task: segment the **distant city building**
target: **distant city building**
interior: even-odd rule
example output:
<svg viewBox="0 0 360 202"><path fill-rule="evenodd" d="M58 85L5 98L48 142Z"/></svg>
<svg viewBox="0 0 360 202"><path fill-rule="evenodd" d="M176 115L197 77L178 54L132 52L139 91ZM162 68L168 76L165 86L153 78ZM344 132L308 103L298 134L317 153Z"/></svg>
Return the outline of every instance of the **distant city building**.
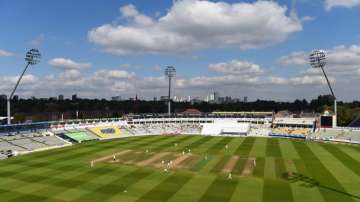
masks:
<svg viewBox="0 0 360 202"><path fill-rule="evenodd" d="M205 102L209 102L209 96L206 96L204 100Z"/></svg>
<svg viewBox="0 0 360 202"><path fill-rule="evenodd" d="M77 94L73 94L72 97L72 101L78 100L77 99Z"/></svg>
<svg viewBox="0 0 360 202"><path fill-rule="evenodd" d="M245 95L243 100L246 104L248 101L248 97L246 96Z"/></svg>
<svg viewBox="0 0 360 202"><path fill-rule="evenodd" d="M191 105L198 104L203 102L203 100L196 98L191 99L191 103L190 101Z"/></svg>
<svg viewBox="0 0 360 202"><path fill-rule="evenodd" d="M174 96L173 99L174 102L186 102L187 100L187 98L186 97L178 96Z"/></svg>
<svg viewBox="0 0 360 202"><path fill-rule="evenodd" d="M110 99L113 101L121 101L122 100L121 96L115 96Z"/></svg>
<svg viewBox="0 0 360 202"><path fill-rule="evenodd" d="M59 102L60 101L63 101L64 99L64 95L60 94L58 97Z"/></svg>
<svg viewBox="0 0 360 202"><path fill-rule="evenodd" d="M208 98L208 102L211 103L219 103L219 99L220 97L218 92L214 92L210 94Z"/></svg>
<svg viewBox="0 0 360 202"><path fill-rule="evenodd" d="M168 96L161 96L160 99L160 101L167 101L168 100Z"/></svg>
<svg viewBox="0 0 360 202"><path fill-rule="evenodd" d="M7 95L3 94L0 95L0 100L6 100L7 99Z"/></svg>
<svg viewBox="0 0 360 202"><path fill-rule="evenodd" d="M157 97L155 97L154 96L153 101L157 101Z"/></svg>

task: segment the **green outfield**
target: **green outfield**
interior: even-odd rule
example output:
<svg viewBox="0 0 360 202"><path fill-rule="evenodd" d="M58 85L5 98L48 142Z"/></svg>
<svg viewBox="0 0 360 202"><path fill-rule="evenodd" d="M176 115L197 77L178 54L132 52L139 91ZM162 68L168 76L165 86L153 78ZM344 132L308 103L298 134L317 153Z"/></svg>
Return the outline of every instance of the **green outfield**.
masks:
<svg viewBox="0 0 360 202"><path fill-rule="evenodd" d="M96 141L60 149L41 152L0 161L0 201L17 201L21 202L40 201L82 201L86 202L99 201L143 201L154 202L158 201L187 202L193 201L210 202L240 201L251 202L268 201L281 202L285 201L306 202L345 202L360 201L360 147L351 145L329 144L300 141L285 139L255 138L251 137L243 138L192 136L156 136L136 137L102 141ZM232 180L228 178L230 172Z"/></svg>

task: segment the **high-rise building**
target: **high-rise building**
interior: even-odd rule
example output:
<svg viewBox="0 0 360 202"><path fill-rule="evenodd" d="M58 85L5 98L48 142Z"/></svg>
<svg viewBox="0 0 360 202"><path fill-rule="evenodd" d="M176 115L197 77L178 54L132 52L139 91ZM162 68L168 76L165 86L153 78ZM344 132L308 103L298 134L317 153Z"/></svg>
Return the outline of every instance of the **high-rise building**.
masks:
<svg viewBox="0 0 360 202"><path fill-rule="evenodd" d="M121 96L115 96L110 99L113 101L121 101L122 100Z"/></svg>
<svg viewBox="0 0 360 202"><path fill-rule="evenodd" d="M72 97L72 101L78 100L77 99L77 94L73 94Z"/></svg>
<svg viewBox="0 0 360 202"><path fill-rule="evenodd" d="M219 100L219 93L218 92L214 92L210 94L209 97L208 101L212 103L217 103Z"/></svg>
<svg viewBox="0 0 360 202"><path fill-rule="evenodd" d="M161 96L160 99L160 101L167 101L168 100L168 96Z"/></svg>
<svg viewBox="0 0 360 202"><path fill-rule="evenodd" d="M248 97L246 96L244 96L244 100L243 100L246 104L248 101Z"/></svg>
<svg viewBox="0 0 360 202"><path fill-rule="evenodd" d="M64 95L60 94L58 97L59 102L60 101L63 101L64 99Z"/></svg>
<svg viewBox="0 0 360 202"><path fill-rule="evenodd" d="M3 94L0 95L0 100L6 100L7 99L7 95Z"/></svg>

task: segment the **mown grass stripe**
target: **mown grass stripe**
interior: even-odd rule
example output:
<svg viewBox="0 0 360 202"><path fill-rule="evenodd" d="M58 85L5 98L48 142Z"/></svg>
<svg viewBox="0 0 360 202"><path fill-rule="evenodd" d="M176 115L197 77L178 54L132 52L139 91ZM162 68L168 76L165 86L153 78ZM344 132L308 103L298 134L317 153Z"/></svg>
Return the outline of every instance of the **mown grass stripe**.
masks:
<svg viewBox="0 0 360 202"><path fill-rule="evenodd" d="M203 158L199 160L198 161L198 162L194 164L192 168L189 170L194 171L198 171L205 167L213 158L212 156L208 156L207 159Z"/></svg>
<svg viewBox="0 0 360 202"><path fill-rule="evenodd" d="M44 158L47 157L53 157L57 155L64 155L69 152L72 153L80 150L85 149L91 150L99 148L108 149L109 146L119 146L127 144L130 142L135 141L135 142L140 141L146 141L149 139L153 138L155 136L148 136L144 137L133 137L123 138L113 141L115 140L105 140L97 141L87 142L69 147L62 148L49 151L40 152L38 153L34 153L34 157Z"/></svg>
<svg viewBox="0 0 360 202"><path fill-rule="evenodd" d="M266 150L266 155L270 157L280 157L282 156L279 143L279 140L274 138L269 138L267 139Z"/></svg>
<svg viewBox="0 0 360 202"><path fill-rule="evenodd" d="M110 182L105 185L99 187L85 195L81 196L74 201L105 201L110 198L114 195L119 193L123 193L123 191L127 189L131 186L135 184L139 181L152 174L154 172L153 171L145 169L137 169L127 174L117 178Z"/></svg>
<svg viewBox="0 0 360 202"><path fill-rule="evenodd" d="M285 163L283 159L281 158L275 158L275 173L277 178L281 179L285 176L283 175L287 175L287 172Z"/></svg>
<svg viewBox="0 0 360 202"><path fill-rule="evenodd" d="M225 146L229 144L228 143L232 141L233 138L229 137L224 137L221 139L216 143L210 147L207 151L207 153L213 154L217 154L219 151L224 150L225 152Z"/></svg>
<svg viewBox="0 0 360 202"><path fill-rule="evenodd" d="M240 158L236 163L234 168L232 172L234 174L241 175L245 166L245 164L247 160L248 159L242 158Z"/></svg>
<svg viewBox="0 0 360 202"><path fill-rule="evenodd" d="M47 197L38 196L34 194L21 194L20 196L15 198L9 201L12 202L19 202L23 201L30 202L39 202L47 200Z"/></svg>
<svg viewBox="0 0 360 202"><path fill-rule="evenodd" d="M288 182L282 180L266 178L264 181L263 194L263 201L275 201L273 202L282 201L290 202L294 201L291 188Z"/></svg>
<svg viewBox="0 0 360 202"><path fill-rule="evenodd" d="M228 161L230 160L231 156L227 155L223 156L222 156L218 162L216 164L211 170L210 172L215 173L220 173L223 168Z"/></svg>
<svg viewBox="0 0 360 202"><path fill-rule="evenodd" d="M341 150L335 145L327 144L321 144L323 148L333 155L333 156L349 169L359 176L360 176L359 162L358 162L350 156Z"/></svg>
<svg viewBox="0 0 360 202"><path fill-rule="evenodd" d="M235 179L230 180L226 178L227 177L220 175L222 176L218 176L206 191L202 196L199 201L200 202L223 202L230 201L238 183L237 179L233 178Z"/></svg>
<svg viewBox="0 0 360 202"><path fill-rule="evenodd" d="M264 177L265 160L265 158L256 158L256 165L253 172L253 175L257 177Z"/></svg>
<svg viewBox="0 0 360 202"><path fill-rule="evenodd" d="M138 200L136 201L166 201L169 199L179 190L192 178L192 175L187 173L175 173L166 179L151 190L145 194Z"/></svg>
<svg viewBox="0 0 360 202"><path fill-rule="evenodd" d="M248 157L250 152L252 149L255 142L256 138L252 137L246 137L243 142L239 145L237 149L234 153L234 154L239 155L242 157Z"/></svg>
<svg viewBox="0 0 360 202"><path fill-rule="evenodd" d="M288 202L294 201L291 187L288 182L283 180L283 177L286 172L286 167L282 155L280 148L279 141L278 139L268 138L266 146L266 155L271 158L266 159L273 164L273 171L269 170L270 178L264 178L263 195L263 201L290 201ZM267 164L270 165L272 164Z"/></svg>
<svg viewBox="0 0 360 202"><path fill-rule="evenodd" d="M196 141L191 143L191 144L186 147L186 148L195 149L193 148L198 148L208 142L214 138L215 137L209 136L203 136L202 138Z"/></svg>
<svg viewBox="0 0 360 202"><path fill-rule="evenodd" d="M293 144L298 153L301 157L307 170L312 172L307 173L312 176L303 176L300 180L305 178L307 179L311 178L309 186L317 186L321 194L325 201L329 201L330 202L334 201L349 202L353 202L352 196L346 192L346 190L342 186L334 177L329 171L321 162L315 154L308 147L305 142L293 141Z"/></svg>
<svg viewBox="0 0 360 202"><path fill-rule="evenodd" d="M188 140L193 138L194 136L187 135L184 135L180 136L172 137L168 138L172 141L166 142L165 142L151 149L153 150L157 150L164 149L172 147L174 147L174 145Z"/></svg>
<svg viewBox="0 0 360 202"><path fill-rule="evenodd" d="M86 147L90 149L86 149L82 150L78 149L73 152L75 153L66 154L59 156L55 158L51 158L48 162L54 163L64 161L70 159L74 160L75 159L80 157L82 158L90 156L97 152L102 151L104 151L100 144L102 144L99 142L96 146L90 147ZM120 140L113 141L116 143L118 143L118 146L125 146L131 144L131 142L142 143L145 145L149 143L159 141L157 137L155 137L153 141L151 137L151 139L137 140L137 141L130 138L126 141L118 141ZM137 144L135 144L134 147L135 149L137 146Z"/></svg>
<svg viewBox="0 0 360 202"><path fill-rule="evenodd" d="M63 154L59 151L57 155L56 154L54 158L49 159L45 158L41 160L46 162L35 162L38 158L38 156L34 159L30 161L26 160L20 165L24 166L16 170L17 173L9 173L8 172L9 176L13 174L18 174L26 171L25 167L30 168L46 168L54 170L59 172L59 168L64 169L61 171L65 172L67 168L70 168L70 170L75 170L75 168L80 168L84 166L82 165L74 165L76 164L68 165L62 165L62 162L67 162L70 158L72 161L79 157L83 157L87 155L92 155L96 152L102 149L97 146L100 146L101 142L98 142L97 144L87 147L91 150L80 150L80 153L78 147L77 149L77 145L71 148L74 153L67 153ZM128 143L137 140L137 138L130 138L126 141L117 142L119 141L117 140L113 141L113 143L120 143L120 145ZM142 140L140 140L140 142L144 141L148 141L150 140L146 138ZM9 161L13 164L15 162ZM28 159L27 155L25 159ZM158 137L156 138L154 139L158 139Z"/></svg>

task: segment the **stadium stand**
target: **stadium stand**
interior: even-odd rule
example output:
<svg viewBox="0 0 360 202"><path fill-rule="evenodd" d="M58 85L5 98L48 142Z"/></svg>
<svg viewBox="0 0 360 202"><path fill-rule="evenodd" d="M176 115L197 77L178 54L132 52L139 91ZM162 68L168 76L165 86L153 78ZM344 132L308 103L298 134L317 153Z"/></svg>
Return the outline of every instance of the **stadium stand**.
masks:
<svg viewBox="0 0 360 202"><path fill-rule="evenodd" d="M76 142L79 143L86 141L98 139L99 138L94 137L92 134L85 132L80 131L77 131L73 132L65 132L64 135Z"/></svg>
<svg viewBox="0 0 360 202"><path fill-rule="evenodd" d="M200 134L202 126L200 124L196 123L173 123L161 124L158 123L154 124L137 124L126 126L125 125L124 130L122 130L124 134L133 135L151 135L172 134Z"/></svg>
<svg viewBox="0 0 360 202"><path fill-rule="evenodd" d="M316 133L311 134L309 137L309 139L314 140L331 141L344 142L360 144L360 130L355 130L347 128L339 128L337 129L322 129L320 130Z"/></svg>
<svg viewBox="0 0 360 202"><path fill-rule="evenodd" d="M211 115L200 115L187 117L184 115L180 117L154 116L134 116L127 119L101 120L95 121L87 120L83 122L78 120L69 122L53 123L37 123L31 124L4 126L0 127L0 159L16 154L21 154L46 149L61 147L90 140L96 140L116 138L132 136L151 135L176 134L206 135L255 136L289 138L298 138L316 141L331 141L360 144L360 129L355 127L319 128L316 127L316 120L312 118L276 117L272 123L268 116L253 116L241 114L215 114Z"/></svg>
<svg viewBox="0 0 360 202"><path fill-rule="evenodd" d="M285 127L283 128L273 128L272 130L272 134L285 135L301 135L306 136L311 134L311 129L307 128L293 128Z"/></svg>
<svg viewBox="0 0 360 202"><path fill-rule="evenodd" d="M100 127L88 128L88 130L98 136L103 139L107 139L123 137L122 131L117 127L113 126L103 126L105 127Z"/></svg>
<svg viewBox="0 0 360 202"><path fill-rule="evenodd" d="M216 122L212 123L209 123L203 124L203 128L201 132L201 134L206 135L247 135L249 132L250 128L250 124L248 123L240 123L234 122L236 123L230 122Z"/></svg>
<svg viewBox="0 0 360 202"><path fill-rule="evenodd" d="M350 123L348 127L353 127L360 128L360 117L357 118Z"/></svg>
<svg viewBox="0 0 360 202"><path fill-rule="evenodd" d="M249 134L249 136L268 136L271 132L270 125L266 124L251 124Z"/></svg>
<svg viewBox="0 0 360 202"><path fill-rule="evenodd" d="M4 154L5 153L0 153L0 160L3 160L8 158L8 155Z"/></svg>
<svg viewBox="0 0 360 202"><path fill-rule="evenodd" d="M42 134L38 132L36 133L31 133L25 134L25 133L14 135L0 136L0 153L4 154L9 156L10 155L26 153L43 150L70 145L72 145L68 142L67 142L48 132Z"/></svg>
<svg viewBox="0 0 360 202"><path fill-rule="evenodd" d="M132 136L137 134L132 130L133 129L129 126L122 126L121 125L120 130L122 130L123 134L126 136Z"/></svg>

